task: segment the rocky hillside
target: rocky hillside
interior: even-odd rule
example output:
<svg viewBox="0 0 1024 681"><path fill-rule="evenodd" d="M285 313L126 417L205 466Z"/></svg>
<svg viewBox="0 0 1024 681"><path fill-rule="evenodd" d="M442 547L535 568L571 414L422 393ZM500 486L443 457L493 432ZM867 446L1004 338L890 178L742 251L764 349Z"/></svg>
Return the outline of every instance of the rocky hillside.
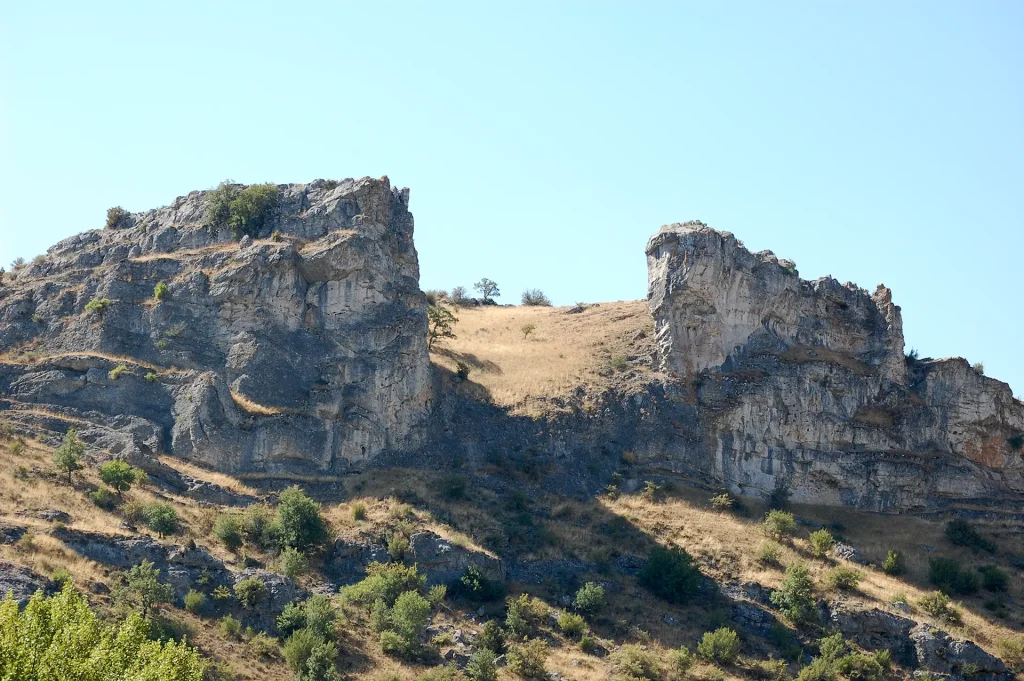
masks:
<svg viewBox="0 0 1024 681"><path fill-rule="evenodd" d="M334 475L385 450L417 446L416 429L428 412L431 399L424 298L418 287L418 266L407 190L393 189L387 180L361 179L276 187L277 200L267 219L242 237L210 216L210 192L194 192L161 209L113 217L107 228L78 234L52 247L46 255L8 276L0 292L0 396L15 421L42 423L51 414L79 424L82 438L116 453L151 456L166 452L223 471L261 475Z"/></svg>

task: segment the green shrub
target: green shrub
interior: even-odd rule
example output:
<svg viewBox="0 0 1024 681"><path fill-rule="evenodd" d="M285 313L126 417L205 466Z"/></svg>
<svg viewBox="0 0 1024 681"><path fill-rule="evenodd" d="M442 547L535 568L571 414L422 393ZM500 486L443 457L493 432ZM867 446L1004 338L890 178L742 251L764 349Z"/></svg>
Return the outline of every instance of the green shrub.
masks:
<svg viewBox="0 0 1024 681"><path fill-rule="evenodd" d="M308 561L305 555L296 549L291 547L286 547L279 556L279 562L281 567L282 573L289 577L294 579L305 573L308 568Z"/></svg>
<svg viewBox="0 0 1024 681"><path fill-rule="evenodd" d="M957 561L949 558L940 557L929 560L929 581L943 591L963 595L976 593L979 587L977 577L973 572L963 569Z"/></svg>
<svg viewBox="0 0 1024 681"><path fill-rule="evenodd" d="M827 588L834 590L840 590L847 591L856 589L862 577L861 572L851 567L840 565L827 570L824 575L823 580Z"/></svg>
<svg viewBox="0 0 1024 681"><path fill-rule="evenodd" d="M887 574L895 576L905 573L905 566L902 554L893 550L889 550L882 564L883 571Z"/></svg>
<svg viewBox="0 0 1024 681"><path fill-rule="evenodd" d="M85 308L85 312L89 314L95 314L102 315L105 311L113 302L108 298L95 297L86 303Z"/></svg>
<svg viewBox="0 0 1024 681"><path fill-rule="evenodd" d="M357 522L364 521L366 518L366 508L365 504L361 503L357 503L352 506L352 516L353 520Z"/></svg>
<svg viewBox="0 0 1024 681"><path fill-rule="evenodd" d="M81 459L85 452L85 445L77 438L77 431L71 427L66 433L60 446L54 451L53 462L58 468L67 472L68 485L72 483L72 472L82 469ZM19 455L24 448L23 443L20 448L12 447L12 453ZM20 444L20 440L15 442L15 446Z"/></svg>
<svg viewBox="0 0 1024 681"><path fill-rule="evenodd" d="M542 679L546 677L545 666L549 652L546 644L540 639L534 639L510 646L506 655L507 667L512 672L525 679Z"/></svg>
<svg viewBox="0 0 1024 681"><path fill-rule="evenodd" d="M415 591L408 591L401 594L397 599L389 614L389 630L382 633L381 642L386 647L385 652L396 654L406 657L415 656L420 650L429 620L430 612L430 604L425 598ZM384 637L384 633L395 633L397 637Z"/></svg>
<svg viewBox="0 0 1024 681"><path fill-rule="evenodd" d="M206 212L206 223L213 227L229 227L236 239L246 235L255 237L271 220L280 200L280 190L273 184L259 184L243 189L226 180L215 189L207 192L205 196Z"/></svg>
<svg viewBox="0 0 1024 681"><path fill-rule="evenodd" d="M939 590L931 594L923 597L917 602L922 610L936 618L957 624L961 621L961 616L959 612L955 607L951 606L950 598Z"/></svg>
<svg viewBox="0 0 1024 681"><path fill-rule="evenodd" d="M174 507L169 504L164 502L154 501L144 506L141 511L142 519L149 528L157 533L162 538L167 535L173 534L177 532L179 525L179 517Z"/></svg>
<svg viewBox="0 0 1024 681"><path fill-rule="evenodd" d="M551 300L539 289L526 289L522 295L522 304L525 306L551 306Z"/></svg>
<svg viewBox="0 0 1024 681"><path fill-rule="evenodd" d="M255 656L259 658L273 658L278 652L279 648L277 640L263 632L259 632L251 638L247 643L250 652Z"/></svg>
<svg viewBox="0 0 1024 681"><path fill-rule="evenodd" d="M265 504L253 504L246 508L241 520L242 531L247 541L264 551L273 551L281 542L282 529L273 509Z"/></svg>
<svg viewBox="0 0 1024 681"><path fill-rule="evenodd" d="M982 550L993 554L996 550L995 544L981 536L974 527L965 521L960 519L956 519L947 523L945 530L945 534L948 540L954 544L969 547L975 552Z"/></svg>
<svg viewBox="0 0 1024 681"><path fill-rule="evenodd" d="M190 589L186 594L184 598L184 606L187 611L194 614L199 613L203 608L206 598L203 593Z"/></svg>
<svg viewBox="0 0 1024 681"><path fill-rule="evenodd" d="M504 594L504 587L500 582L488 578L475 564L470 564L466 568L462 576L456 581L449 585L449 591L453 597L460 597L477 602L487 602L500 599Z"/></svg>
<svg viewBox="0 0 1024 681"><path fill-rule="evenodd" d="M225 615L220 621L220 631L222 636L231 639L239 639L241 636L242 627L241 622L230 615Z"/></svg>
<svg viewBox="0 0 1024 681"><path fill-rule="evenodd" d="M61 590L68 584L72 583L73 581L71 573L65 568L57 568L50 576L53 583Z"/></svg>
<svg viewBox="0 0 1024 681"><path fill-rule="evenodd" d="M445 499L452 500L460 500L465 498L468 482L466 476L456 475L446 475L440 480L440 484L442 495Z"/></svg>
<svg viewBox="0 0 1024 681"><path fill-rule="evenodd" d="M336 617L336 612L329 597L323 594L315 594L302 603L303 618L304 626L326 638L330 637Z"/></svg>
<svg viewBox="0 0 1024 681"><path fill-rule="evenodd" d="M511 597L507 600L506 623L507 630L514 636L520 638L533 634L547 615L549 607L543 602L524 593L515 598Z"/></svg>
<svg viewBox="0 0 1024 681"><path fill-rule="evenodd" d="M702 574L694 564L692 556L683 549L676 547L666 548L657 545L649 554L647 562L638 574L639 582L657 596L672 603L684 604L697 594Z"/></svg>
<svg viewBox="0 0 1024 681"><path fill-rule="evenodd" d="M268 594L267 587L261 579L255 576L252 576L241 580L235 584L234 591L236 597L243 607L250 609L254 609L265 601Z"/></svg>
<svg viewBox="0 0 1024 681"><path fill-rule="evenodd" d="M125 364L121 364L112 369L108 374L108 378L113 381L118 380L124 373L128 372L128 368Z"/></svg>
<svg viewBox="0 0 1024 681"><path fill-rule="evenodd" d="M821 558L825 558L830 550L835 546L835 539L827 529L823 528L811 533L809 537L812 554L816 557Z"/></svg>
<svg viewBox="0 0 1024 681"><path fill-rule="evenodd" d="M503 630L497 620L489 620L484 626L479 636L476 641L477 646L491 651L499 655L505 651L505 638Z"/></svg>
<svg viewBox="0 0 1024 681"><path fill-rule="evenodd" d="M587 582L576 593L573 604L575 610L587 616L593 616L599 613L605 606L605 590L603 586L594 582Z"/></svg>
<svg viewBox="0 0 1024 681"><path fill-rule="evenodd" d="M536 325L532 324L525 324L520 327L520 330L523 335L524 339L525 339L536 329Z"/></svg>
<svg viewBox="0 0 1024 681"><path fill-rule="evenodd" d="M489 649L483 648L475 651L470 657L466 667L466 673L472 681L497 681L498 677L497 670L496 654Z"/></svg>
<svg viewBox="0 0 1024 681"><path fill-rule="evenodd" d="M771 601L793 622L799 624L809 620L813 616L815 605L813 584L806 566L795 564L789 567L779 588L771 594Z"/></svg>
<svg viewBox="0 0 1024 681"><path fill-rule="evenodd" d="M691 669L696 662L696 655L684 646L674 650L669 653L669 661L671 666L676 673L681 676L685 676L687 672Z"/></svg>
<svg viewBox="0 0 1024 681"><path fill-rule="evenodd" d="M98 507L107 510L111 510L116 507L117 502L117 498L106 488L101 487L88 494L90 501Z"/></svg>
<svg viewBox="0 0 1024 681"><path fill-rule="evenodd" d="M709 661L721 664L732 664L738 655L740 646L739 638L736 632L726 627L722 627L712 632L706 632L697 646L697 653L703 658Z"/></svg>
<svg viewBox="0 0 1024 681"><path fill-rule="evenodd" d="M390 558L394 561L400 561L405 557L410 545L409 539L404 535L400 533L395 533L389 538L387 547Z"/></svg>
<svg viewBox="0 0 1024 681"><path fill-rule="evenodd" d="M584 654L593 655L598 651L598 645L597 640L592 634L585 634L580 638L579 645L580 649Z"/></svg>
<svg viewBox="0 0 1024 681"><path fill-rule="evenodd" d="M144 475L141 470L135 468L122 459L113 459L101 465L99 469L99 473L101 480L115 490L119 497L123 496L123 492L128 491L132 485L144 477Z"/></svg>
<svg viewBox="0 0 1024 681"><path fill-rule="evenodd" d="M633 681L660 681L662 674L662 670L657 658L650 652L638 645L626 644L610 656L611 665L617 679Z"/></svg>
<svg viewBox="0 0 1024 681"><path fill-rule="evenodd" d="M471 373L471 367L464 362L460 361L457 361L456 366L456 376L462 381L466 381Z"/></svg>
<svg viewBox="0 0 1024 681"><path fill-rule="evenodd" d="M415 566L406 566L396 563L385 564L374 562L366 566L367 577L358 583L341 588L341 595L344 600L369 607L380 599L389 609L401 594L407 591L419 591L424 588L426 577L419 574Z"/></svg>
<svg viewBox="0 0 1024 681"><path fill-rule="evenodd" d="M587 632L588 627L583 617L574 613L562 613L557 620L558 628L569 638L577 639Z"/></svg>
<svg viewBox="0 0 1024 681"><path fill-rule="evenodd" d="M96 616L85 595L79 593L69 582L58 594L48 597L37 591L24 608L17 607L12 600L0 606L0 632L4 632L0 652L0 678L25 680L62 679L162 679L169 681L202 681L206 665L196 650L187 646L184 642L158 640L156 628L135 612L122 620L105 623Z"/></svg>
<svg viewBox="0 0 1024 681"><path fill-rule="evenodd" d="M767 513L761 527L763 533L770 538L779 541L796 533L796 524L795 519L792 513L777 509L773 509Z"/></svg>
<svg viewBox="0 0 1024 681"><path fill-rule="evenodd" d="M303 551L322 545L329 540L330 534L327 524L320 514L321 506L305 494L296 484L281 492L277 509L277 521L280 526L281 537L284 544Z"/></svg>
<svg viewBox="0 0 1024 681"><path fill-rule="evenodd" d="M170 293L169 286L164 282L162 281L157 283L154 289L154 296L157 301L163 301L169 297Z"/></svg>
<svg viewBox="0 0 1024 681"><path fill-rule="evenodd" d="M153 606L159 603L167 603L171 601L174 595L172 585L159 581L160 570L156 569L152 562L144 560L139 564L133 566L125 576L125 583L126 591L123 595L139 610L144 618L148 616Z"/></svg>
<svg viewBox="0 0 1024 681"><path fill-rule="evenodd" d="M783 660L775 659L767 659L765 660L759 660L753 663L750 670L753 676L761 681L789 681L788 669L786 664Z"/></svg>
<svg viewBox="0 0 1024 681"><path fill-rule="evenodd" d="M324 642L323 638L315 632L309 629L300 629L291 634L285 642L282 652L289 667L297 673L303 670L315 647Z"/></svg>
<svg viewBox="0 0 1024 681"><path fill-rule="evenodd" d="M130 212L119 206L107 209L105 229L121 229L131 227L132 221Z"/></svg>
<svg viewBox="0 0 1024 681"><path fill-rule="evenodd" d="M144 378L147 382L154 383L158 381L158 375L154 372L150 371L145 374Z"/></svg>
<svg viewBox="0 0 1024 681"><path fill-rule="evenodd" d="M306 616L305 609L302 604L295 602L291 602L286 604L280 615L276 618L276 624L281 633L286 636L306 626Z"/></svg>
<svg viewBox="0 0 1024 681"><path fill-rule="evenodd" d="M762 564L768 566L776 566L780 565L780 560L782 549L781 545L773 541L766 541L760 547L757 556L757 561Z"/></svg>
<svg viewBox="0 0 1024 681"><path fill-rule="evenodd" d="M1024 635L1018 635L1002 639L998 643L998 649L1001 657L1006 665L1013 671L1017 673L1024 671Z"/></svg>
<svg viewBox="0 0 1024 681"><path fill-rule="evenodd" d="M1009 576L997 567L993 565L979 567L978 569L982 576L982 585L986 590L994 592L1004 592L1008 590L1009 584Z"/></svg>
<svg viewBox="0 0 1024 681"><path fill-rule="evenodd" d="M730 511L735 507L736 501L729 493L724 492L715 496L710 499L710 505L714 510L721 511Z"/></svg>
<svg viewBox="0 0 1024 681"><path fill-rule="evenodd" d="M226 548L233 552L237 551L243 545L242 525L238 518L233 515L224 514L219 516L214 526L213 532L214 536L224 544Z"/></svg>
<svg viewBox="0 0 1024 681"><path fill-rule="evenodd" d="M439 585L435 585L430 588L427 594L427 598L433 607L439 607L445 599L447 595L447 586L440 583Z"/></svg>
<svg viewBox="0 0 1024 681"><path fill-rule="evenodd" d="M890 664L889 651L879 651L875 654L855 653L850 653L837 660L836 667L837 672L852 681L880 681L884 678Z"/></svg>

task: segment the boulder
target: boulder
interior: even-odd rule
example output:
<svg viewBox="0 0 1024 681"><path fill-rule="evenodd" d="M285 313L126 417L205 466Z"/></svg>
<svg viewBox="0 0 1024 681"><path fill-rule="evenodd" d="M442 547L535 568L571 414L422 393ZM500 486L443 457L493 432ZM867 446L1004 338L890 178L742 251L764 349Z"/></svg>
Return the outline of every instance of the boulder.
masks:
<svg viewBox="0 0 1024 681"><path fill-rule="evenodd" d="M54 586L50 580L28 568L5 560L0 560L0 601L11 595L20 606L24 606L36 591L53 592Z"/></svg>
<svg viewBox="0 0 1024 681"><path fill-rule="evenodd" d="M996 681L1008 681L1014 677L1002 661L986 652L971 641L956 640L951 638L948 633L925 624L918 624L909 632L909 637L913 643L917 658L917 666L924 671L948 675L957 679L964 679Z"/></svg>

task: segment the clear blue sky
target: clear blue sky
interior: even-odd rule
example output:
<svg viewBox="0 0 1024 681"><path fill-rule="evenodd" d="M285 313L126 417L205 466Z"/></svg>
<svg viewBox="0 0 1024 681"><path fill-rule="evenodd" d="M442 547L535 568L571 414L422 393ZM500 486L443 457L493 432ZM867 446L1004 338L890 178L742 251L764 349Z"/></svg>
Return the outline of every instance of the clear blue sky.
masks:
<svg viewBox="0 0 1024 681"><path fill-rule="evenodd" d="M424 289L469 285L484 275L500 282L503 302L516 302L525 287L541 287L558 303L642 298L646 295L645 241L663 223L695 219L735 233L754 250L767 248L796 261L803 277L833 276L871 289L883 281L903 308L907 343L929 356L963 355L1024 393L1022 271L1024 258L1024 2L584 2L510 3L242 2L5 3L1 24L0 263L38 254L61 238L102 224L108 206L145 210L221 180L290 182L381 174L411 189Z"/></svg>

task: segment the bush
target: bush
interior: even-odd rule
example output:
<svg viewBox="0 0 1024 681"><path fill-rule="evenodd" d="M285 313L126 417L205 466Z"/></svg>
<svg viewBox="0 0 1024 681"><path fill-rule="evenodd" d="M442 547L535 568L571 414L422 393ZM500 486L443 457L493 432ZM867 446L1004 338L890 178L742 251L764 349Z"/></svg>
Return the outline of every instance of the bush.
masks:
<svg viewBox="0 0 1024 681"><path fill-rule="evenodd" d="M157 533L162 538L167 535L176 533L179 525L179 517L174 507L167 503L155 501L144 506L142 510L142 519L149 528Z"/></svg>
<svg viewBox="0 0 1024 681"><path fill-rule="evenodd" d="M296 549L288 546L280 555L279 560L282 572L287 576L294 579L306 572L308 568L308 561L305 555Z"/></svg>
<svg viewBox="0 0 1024 681"><path fill-rule="evenodd" d="M280 200L280 191L274 184L260 184L251 186L241 191L229 204L229 212L228 225L236 239L246 235L256 237L271 220Z"/></svg>
<svg viewBox="0 0 1024 681"><path fill-rule="evenodd" d="M779 541L796 533L796 524L795 519L792 513L777 509L773 509L767 513L761 527L763 533L770 538Z"/></svg>
<svg viewBox="0 0 1024 681"><path fill-rule="evenodd" d="M125 209L119 206L107 209L105 229L122 229L132 227L132 221L131 214Z"/></svg>
<svg viewBox="0 0 1024 681"><path fill-rule="evenodd" d="M71 427L66 433L60 446L54 451L53 462L59 468L67 472L68 485L72 483L72 472L82 469L81 459L85 452L85 445L77 438L77 431ZM12 446L12 452L20 455L20 450L15 452ZM19 444L19 440L14 444Z"/></svg>
<svg viewBox="0 0 1024 681"><path fill-rule="evenodd" d="M125 461L120 459L114 459L101 465L99 469L99 473L101 480L115 490L119 497L123 496L123 492L128 491L133 484L145 475L140 470L133 467Z"/></svg>
<svg viewBox="0 0 1024 681"><path fill-rule="evenodd" d="M428 305L427 309L428 327L428 350L432 348L435 343L440 340L458 338L454 332L454 327L459 321L457 317L446 307L442 305Z"/></svg>
<svg viewBox="0 0 1024 681"><path fill-rule="evenodd" d="M846 566L837 566L826 571L823 579L825 584L829 589L846 591L856 589L862 576L859 570Z"/></svg>
<svg viewBox="0 0 1024 681"><path fill-rule="evenodd" d="M496 654L489 649L483 648L475 651L470 657L466 667L466 672L472 681L498 681L497 669Z"/></svg>
<svg viewBox="0 0 1024 681"><path fill-rule="evenodd" d="M731 664L739 654L739 638L736 632L726 627L721 627L712 632L706 632L697 646L697 653L706 660L721 664Z"/></svg>
<svg viewBox="0 0 1024 681"><path fill-rule="evenodd" d="M809 620L813 616L815 604L813 594L813 584L810 578L808 569L804 566L799 564L794 564L788 568L779 589L773 592L770 597L771 601L793 622L799 624Z"/></svg>
<svg viewBox="0 0 1024 681"><path fill-rule="evenodd" d="M272 658L277 654L279 647L276 639L272 638L263 632L259 632L250 639L247 644L251 653L255 656L261 658Z"/></svg>
<svg viewBox="0 0 1024 681"><path fill-rule="evenodd" d="M196 614L201 611L205 603L206 598L203 593L190 589L186 594L184 598L184 606L187 611L191 613Z"/></svg>
<svg viewBox="0 0 1024 681"><path fill-rule="evenodd" d="M398 638L381 636L382 645L387 643L386 652L395 653L407 657L411 657L418 653L429 622L430 610L430 603L416 591L407 591L400 595L391 609L389 615L389 631L382 633L394 633Z"/></svg>
<svg viewBox="0 0 1024 681"><path fill-rule="evenodd" d="M154 372L150 371L145 374L144 378L147 382L154 383L158 380L158 375Z"/></svg>
<svg viewBox="0 0 1024 681"><path fill-rule="evenodd" d="M457 361L456 366L456 376L462 381L466 381L471 372L470 366L465 363L461 361Z"/></svg>
<svg viewBox="0 0 1024 681"><path fill-rule="evenodd" d="M477 638L476 643L479 647L489 650L499 655L505 651L505 638L503 630L497 620L489 620L484 626L479 637Z"/></svg>
<svg viewBox="0 0 1024 681"><path fill-rule="evenodd" d="M789 681L789 677L786 663L782 660L770 659L755 661L750 670L753 676L757 679L764 681Z"/></svg>
<svg viewBox="0 0 1024 681"><path fill-rule="evenodd" d="M696 656L687 647L683 646L670 652L669 657L670 664L674 670L678 675L683 676L692 668L696 661Z"/></svg>
<svg viewBox="0 0 1024 681"><path fill-rule="evenodd" d="M445 599L447 595L447 585L439 584L431 587L427 594L427 598L433 607L439 607Z"/></svg>
<svg viewBox="0 0 1024 681"><path fill-rule="evenodd" d="M594 616L604 608L605 604L605 590L603 586L594 582L587 582L578 590L574 598L573 607L579 612L587 616Z"/></svg>
<svg viewBox="0 0 1024 681"><path fill-rule="evenodd" d="M525 306L551 306L551 300L539 289L528 289L522 293L522 304Z"/></svg>
<svg viewBox="0 0 1024 681"><path fill-rule="evenodd" d="M836 670L843 676L854 681L881 681L889 667L890 657L889 651L879 651L874 654L854 653L847 654L839 659L836 664Z"/></svg>
<svg viewBox="0 0 1024 681"><path fill-rule="evenodd" d="M507 601L506 627L512 635L521 638L533 634L538 626L542 623L548 612L548 606L543 602L524 593L514 598L510 597Z"/></svg>
<svg viewBox="0 0 1024 681"><path fill-rule="evenodd" d="M816 557L821 558L825 558L830 550L835 546L835 539L827 529L823 528L811 533L809 538L811 547L812 554Z"/></svg>
<svg viewBox="0 0 1024 681"><path fill-rule="evenodd" d="M584 618L580 615L572 613L562 613L556 621L561 632L570 638L577 639L587 632L587 626Z"/></svg>
<svg viewBox="0 0 1024 681"><path fill-rule="evenodd" d="M453 597L461 597L478 602L487 602L500 599L504 594L504 588L500 582L490 579L474 564L467 566L461 578L449 585L449 590Z"/></svg>
<svg viewBox="0 0 1024 681"><path fill-rule="evenodd" d="M983 566L978 569L982 576L982 585L986 590L994 592L1004 592L1008 590L1009 584L1009 578L1007 574L994 565Z"/></svg>
<svg viewBox="0 0 1024 681"><path fill-rule="evenodd" d="M957 561L949 558L941 557L929 560L929 579L932 584L949 593L964 595L975 593L979 588L977 576L968 570L964 570Z"/></svg>
<svg viewBox="0 0 1024 681"><path fill-rule="evenodd" d="M394 533L388 541L387 549L391 560L399 562L405 557L410 545L409 539L404 535L400 533Z"/></svg>
<svg viewBox="0 0 1024 681"><path fill-rule="evenodd" d="M763 542L758 551L757 561L763 565L776 566L780 565L780 560L782 548L779 544L773 541Z"/></svg>
<svg viewBox="0 0 1024 681"><path fill-rule="evenodd" d="M330 637L336 617L336 613L329 597L323 594L315 594L302 603L302 619L305 626L325 638Z"/></svg>
<svg viewBox="0 0 1024 681"><path fill-rule="evenodd" d="M265 504L254 504L246 508L241 520L243 534L251 544L265 551L272 551L280 544L282 531L280 524L272 508Z"/></svg>
<svg viewBox="0 0 1024 681"><path fill-rule="evenodd" d="M970 548L975 552L982 550L993 554L996 550L995 544L981 536L974 527L965 521L960 519L956 519L947 523L945 530L945 535L950 542L956 545L966 546Z"/></svg>
<svg viewBox="0 0 1024 681"><path fill-rule="evenodd" d="M998 647L1001 657L1006 665L1013 671L1019 673L1024 671L1024 634L1011 637L999 640Z"/></svg>
<svg viewBox="0 0 1024 681"><path fill-rule="evenodd" d="M370 606L380 599L389 609L401 594L407 591L421 591L425 584L425 576L418 574L416 566L406 566L396 563L385 564L374 562L367 566L367 577L353 585L342 587L341 594L345 600L365 606Z"/></svg>
<svg viewBox="0 0 1024 681"><path fill-rule="evenodd" d="M98 507L107 510L111 510L116 507L117 499L108 489L101 487L88 494L90 501Z"/></svg>
<svg viewBox="0 0 1024 681"><path fill-rule="evenodd" d="M610 656L612 666L617 678L633 681L657 681L661 679L662 671L656 657L650 652L637 645L626 644Z"/></svg>
<svg viewBox="0 0 1024 681"><path fill-rule="evenodd" d="M105 311L113 302L108 298L95 297L86 303L85 308L85 312L89 314L97 314L102 315Z"/></svg>
<svg viewBox="0 0 1024 681"><path fill-rule="evenodd" d="M882 568L885 573L894 576L903 574L905 571L905 566L902 554L893 550L889 550L882 564Z"/></svg>
<svg viewBox="0 0 1024 681"><path fill-rule="evenodd" d="M222 636L231 639L240 639L242 628L241 622L230 615L225 615L220 621L220 631Z"/></svg>
<svg viewBox="0 0 1024 681"><path fill-rule="evenodd" d="M598 646L597 639L592 635L588 633L581 637L579 643L580 650L586 654L591 655L596 654L598 650Z"/></svg>
<svg viewBox="0 0 1024 681"><path fill-rule="evenodd" d="M457 475L444 475L440 481L440 486L442 495L445 499L452 500L460 500L465 498L468 482L465 476Z"/></svg>
<svg viewBox="0 0 1024 681"><path fill-rule="evenodd" d="M154 291L154 296L157 301L163 301L169 297L170 293L169 287L166 283L161 281L156 284Z"/></svg>
<svg viewBox="0 0 1024 681"><path fill-rule="evenodd" d="M118 380L122 374L128 372L128 368L125 364L121 364L112 369L108 374L108 378L113 381Z"/></svg>
<svg viewBox="0 0 1024 681"><path fill-rule="evenodd" d="M353 520L357 522L364 521L366 518L366 507L364 503L358 502L360 503L355 503L352 507L352 516Z"/></svg>
<svg viewBox="0 0 1024 681"><path fill-rule="evenodd" d="M940 591L937 591L932 594L922 597L918 602L919 607L927 613L936 618L958 624L961 620L960 612L952 605L949 597Z"/></svg>
<svg viewBox="0 0 1024 681"><path fill-rule="evenodd" d="M224 544L226 548L233 552L237 551L243 544L242 526L237 516L224 514L219 516L214 526L213 532L214 536Z"/></svg>
<svg viewBox="0 0 1024 681"><path fill-rule="evenodd" d="M549 652L544 640L534 639L523 643L514 645L509 648L506 658L508 669L519 676L526 679L542 679L546 677L545 666Z"/></svg>
<svg viewBox="0 0 1024 681"><path fill-rule="evenodd" d="M524 339L525 339L536 329L536 325L532 324L526 324L521 326L520 330L523 335Z"/></svg>
<svg viewBox="0 0 1024 681"><path fill-rule="evenodd" d="M261 579L255 576L252 576L241 580L235 584L234 591L236 597L242 606L248 609L254 609L266 600L268 594L267 587Z"/></svg>
<svg viewBox="0 0 1024 681"><path fill-rule="evenodd" d="M309 629L301 629L292 633L283 646L283 655L289 667L294 671L298 673L304 668L315 647L323 642L323 638L315 632Z"/></svg>
<svg viewBox="0 0 1024 681"><path fill-rule="evenodd" d="M683 604L687 602L697 593L701 578L700 570L694 565L692 556L683 549L677 547L665 548L657 545L650 553L647 561L638 576L639 582L657 596L672 603Z"/></svg>
<svg viewBox="0 0 1024 681"><path fill-rule="evenodd" d="M713 510L720 511L730 511L735 507L736 501L730 494L724 492L715 496L710 499L710 505Z"/></svg>
<svg viewBox="0 0 1024 681"><path fill-rule="evenodd" d="M305 610L302 604L295 602L291 602L286 604L280 615L276 618L276 625L283 635L288 635L306 626L306 617Z"/></svg>
<svg viewBox="0 0 1024 681"><path fill-rule="evenodd" d="M296 484L281 492L277 509L277 520L280 527L281 535L284 544L300 550L305 550L317 547L327 542L330 537L328 526L320 514L321 505L308 497Z"/></svg>

